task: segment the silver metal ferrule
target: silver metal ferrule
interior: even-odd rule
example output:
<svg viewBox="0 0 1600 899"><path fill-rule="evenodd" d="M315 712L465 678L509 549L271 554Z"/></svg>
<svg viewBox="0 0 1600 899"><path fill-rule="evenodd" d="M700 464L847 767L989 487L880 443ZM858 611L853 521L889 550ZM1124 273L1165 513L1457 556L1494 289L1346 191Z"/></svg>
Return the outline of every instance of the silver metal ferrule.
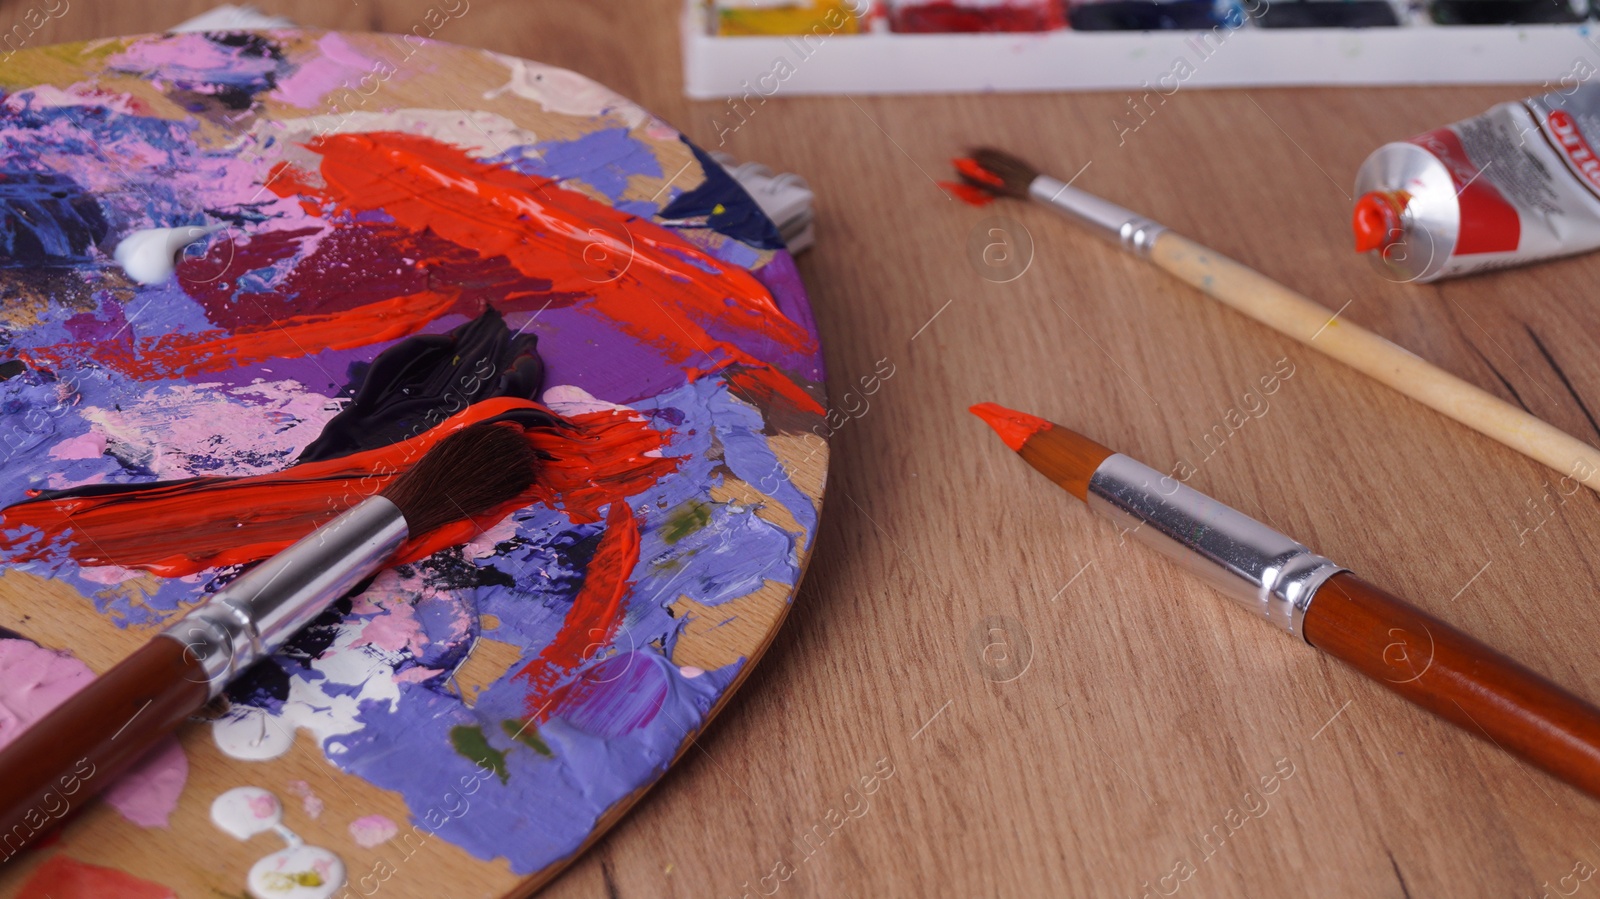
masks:
<svg viewBox="0 0 1600 899"><path fill-rule="evenodd" d="M1088 192L1072 187L1066 183L1047 175L1039 175L1030 184L1029 192L1033 198L1050 205L1090 226L1104 235L1118 242L1126 249L1142 257L1147 257L1159 236L1167 230L1166 226Z"/></svg>
<svg viewBox="0 0 1600 899"><path fill-rule="evenodd" d="M382 567L410 533L399 507L382 496L371 497L356 505L280 553L250 569L209 600L166 629L164 634L185 644L200 662L214 698L236 674L280 647L290 637L358 583Z"/></svg>
<svg viewBox="0 0 1600 899"><path fill-rule="evenodd" d="M1215 588L1290 633L1304 638L1302 620L1318 588L1333 574L1346 570L1283 534L1125 455L1113 454L1098 467L1088 483L1088 506L1143 542L1210 583Z"/></svg>

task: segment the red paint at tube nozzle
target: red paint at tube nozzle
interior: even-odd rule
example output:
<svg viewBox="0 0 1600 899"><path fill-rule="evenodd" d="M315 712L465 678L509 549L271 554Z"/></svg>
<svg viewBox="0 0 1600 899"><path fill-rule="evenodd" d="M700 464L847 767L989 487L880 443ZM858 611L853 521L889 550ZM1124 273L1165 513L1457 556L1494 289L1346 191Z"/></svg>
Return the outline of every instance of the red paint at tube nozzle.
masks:
<svg viewBox="0 0 1600 899"><path fill-rule="evenodd" d="M1586 85L1495 106L1482 115L1378 148L1358 171L1352 224L1357 251L1371 254L1388 276L1421 283L1600 249L1600 85Z"/></svg>

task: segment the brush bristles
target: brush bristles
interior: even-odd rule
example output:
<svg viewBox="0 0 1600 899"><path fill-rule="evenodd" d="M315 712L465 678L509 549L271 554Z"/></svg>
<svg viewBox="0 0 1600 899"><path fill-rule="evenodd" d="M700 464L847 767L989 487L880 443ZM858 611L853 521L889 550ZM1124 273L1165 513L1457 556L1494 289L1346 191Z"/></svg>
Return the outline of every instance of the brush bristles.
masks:
<svg viewBox="0 0 1600 899"><path fill-rule="evenodd" d="M965 172L960 174L965 182L993 194L1023 199L1028 199L1030 186L1039 173L1037 169L1015 156L995 148L978 148L971 151L970 158L989 178L976 178Z"/></svg>
<svg viewBox="0 0 1600 899"><path fill-rule="evenodd" d="M532 484L538 457L519 426L509 423L479 422L443 438L412 467L384 489L380 494L395 504L404 515L410 535L414 537L450 523L472 517L517 497Z"/></svg>

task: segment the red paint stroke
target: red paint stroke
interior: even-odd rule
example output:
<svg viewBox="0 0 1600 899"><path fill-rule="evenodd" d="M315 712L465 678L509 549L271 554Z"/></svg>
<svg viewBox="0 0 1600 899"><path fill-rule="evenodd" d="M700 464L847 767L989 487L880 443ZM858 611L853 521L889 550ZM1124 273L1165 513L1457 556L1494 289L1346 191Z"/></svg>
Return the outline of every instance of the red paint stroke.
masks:
<svg viewBox="0 0 1600 899"><path fill-rule="evenodd" d="M16 899L106 899L111 896L120 899L176 899L175 891L163 885L136 877L120 870L89 864L58 854L43 862L17 892Z"/></svg>
<svg viewBox="0 0 1600 899"><path fill-rule="evenodd" d="M238 478L199 478L125 492L24 502L6 508L0 518L0 549L11 563L56 558L63 549L83 566L114 565L176 578L216 567L248 564L273 556L359 500L379 492L444 436L469 424L518 409L543 408L525 399L499 398L477 403L421 435L396 444L335 459L301 464L270 474ZM677 458L658 456L668 437L631 413L609 410L572 416L569 430L544 425L525 431L534 446L549 456L528 493L471 520L442 527L405 543L397 553L395 563L417 560L447 547L464 543L517 508L536 502L562 509L574 522L599 522L601 507L646 490L677 468Z"/></svg>
<svg viewBox="0 0 1600 899"><path fill-rule="evenodd" d="M513 677L529 681L534 687L525 701L525 712L541 722L548 717L550 702L545 701L560 678L594 656L606 644L619 625L623 599L627 594L632 572L639 559L640 537L637 521L625 501L619 499L611 505L605 530L585 573L584 581L555 638L543 648L537 657L517 671Z"/></svg>
<svg viewBox="0 0 1600 899"><path fill-rule="evenodd" d="M225 370L233 367L278 358L296 358L329 349L349 349L406 337L456 305L457 296L421 291L337 313L291 317L281 323L237 331L213 330L192 334L170 334L152 338L96 343L92 355L96 362L139 378L156 379ZM23 350L18 355L32 368L55 368L84 354L84 344L62 344L50 347Z"/></svg>
<svg viewBox="0 0 1600 899"><path fill-rule="evenodd" d="M963 182L940 181L936 183L950 195L972 206L981 207L988 205L995 200L995 195L982 188Z"/></svg>
<svg viewBox="0 0 1600 899"><path fill-rule="evenodd" d="M529 496L535 500L563 511L575 523L593 523L601 520L601 509L619 499L644 493L678 466L676 458L645 455L661 451L667 437L626 412L602 411L577 415L568 420L579 428L576 432L529 430L529 438L534 446L552 458L543 463Z"/></svg>
<svg viewBox="0 0 1600 899"><path fill-rule="evenodd" d="M793 393L784 389L793 383L786 375L768 366L755 367L733 367L723 373L734 396L751 404L769 410L768 419L773 420L772 412L798 408ZM808 404L805 409L811 408Z"/></svg>
<svg viewBox="0 0 1600 899"><path fill-rule="evenodd" d="M779 312L766 288L749 271L713 259L673 231L560 186L556 181L475 160L460 149L429 138L390 132L320 136L307 145L321 156L322 196L335 210L353 216L381 211L412 231L426 230L487 256L503 255L523 275L551 283L551 291L590 297L588 308L683 366L691 380L737 362L757 368L766 364L733 344L712 336L708 324L753 331L796 353L815 350L812 334ZM797 406L821 414L822 406L792 382L784 391ZM304 176L282 183L304 196L314 190Z"/></svg>
<svg viewBox="0 0 1600 899"><path fill-rule="evenodd" d="M1009 409L991 402L987 402L969 406L969 411L983 420L998 434L1006 445L1015 451L1020 451L1024 443L1033 436L1054 426L1052 422L1029 414Z"/></svg>
<svg viewBox="0 0 1600 899"><path fill-rule="evenodd" d="M966 157L962 157L952 160L954 166L960 175L969 180L1001 190L1005 189L1005 183L1002 178L987 169L974 159Z"/></svg>
<svg viewBox="0 0 1600 899"><path fill-rule="evenodd" d="M547 293L549 284L524 277L502 257L482 257L473 249L459 246L428 232L414 232L387 222L343 222L332 230L319 227L270 232L244 237L227 232L217 235L199 258L182 257L176 276L185 293L204 308L207 321L230 331L257 329L300 316L338 312L428 290L456 297L455 312L471 312L463 296L504 309L514 300ZM258 289L247 291L234 281L243 273L276 267L288 269Z"/></svg>
<svg viewBox="0 0 1600 899"><path fill-rule="evenodd" d="M201 374L277 358L298 358L330 349L350 349L410 336L448 312L474 316L489 302L505 310L582 306L682 367L691 380L739 363L752 368L771 368L722 335L744 333L803 355L816 351L808 329L784 316L761 281L739 266L717 260L676 232L540 177L475 160L459 149L426 137L382 132L315 137L307 146L323 156L317 173L280 163L266 185L282 196L299 199L310 213L338 220L311 252L265 292L238 292L238 275L290 260L313 232L305 229L212 242L205 256L180 263L178 281L218 328L200 333L137 337L127 328L112 342L75 341L22 352L30 366L52 368L87 357L130 376L147 380ZM823 407L790 378L775 373L773 383L792 405L820 415Z"/></svg>

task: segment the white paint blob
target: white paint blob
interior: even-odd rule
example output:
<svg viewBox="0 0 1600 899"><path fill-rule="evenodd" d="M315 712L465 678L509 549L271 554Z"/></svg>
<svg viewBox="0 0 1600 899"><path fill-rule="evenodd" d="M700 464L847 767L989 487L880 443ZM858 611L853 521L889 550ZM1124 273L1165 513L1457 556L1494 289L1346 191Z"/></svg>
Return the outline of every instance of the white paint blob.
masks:
<svg viewBox="0 0 1600 899"><path fill-rule="evenodd" d="M342 860L330 851L319 847L298 843L272 853L256 862L250 869L247 879L247 890L254 899L327 899L341 887L345 878L345 869Z"/></svg>
<svg viewBox="0 0 1600 899"><path fill-rule="evenodd" d="M267 162L284 161L307 165L315 171L320 164L320 156L302 147L314 138L334 134L388 131L431 138L465 151L472 157L481 159L498 156L511 147L533 147L539 143L540 137L504 116L480 110L468 112L457 109L408 109L377 111L356 110L284 120L258 121L246 141L255 141L259 145L272 137L271 146L260 159ZM312 251L312 245L302 244L302 259Z"/></svg>
<svg viewBox="0 0 1600 899"><path fill-rule="evenodd" d="M557 412L567 416L609 411L620 412L631 416L635 414L633 409L594 397L582 388L574 385L556 385L546 388L541 398L545 405Z"/></svg>
<svg viewBox="0 0 1600 899"><path fill-rule="evenodd" d="M336 854L324 848L305 844L301 838L282 824L283 806L275 794L257 787L245 786L232 789L220 795L212 802L211 813L213 824L242 842L271 830L286 842L285 848L270 853L251 866L246 879L246 888L252 899L328 899L343 885L346 874L343 862Z"/></svg>
<svg viewBox="0 0 1600 899"><path fill-rule="evenodd" d="M543 110L565 115L591 117L614 113L631 129L651 118L642 108L589 78L571 71L519 58L490 54L505 64L509 71L509 81L502 86L484 93L484 98L491 100L507 92L538 104Z"/></svg>
<svg viewBox="0 0 1600 899"><path fill-rule="evenodd" d="M219 749L231 757L243 760L267 760L282 756L292 747L295 729L279 721L262 709L248 706L240 706L212 722L213 737Z"/></svg>
<svg viewBox="0 0 1600 899"><path fill-rule="evenodd" d="M220 829L237 839L243 841L281 825L283 807L274 793L257 787L244 786L232 789L218 796L212 803L211 816L214 824Z"/></svg>
<svg viewBox="0 0 1600 899"><path fill-rule="evenodd" d="M152 228L135 231L120 241L114 252L115 258L130 278L141 284L149 285L161 283L171 278L175 272L177 254L186 246L226 226L219 224L205 226L192 226L172 228Z"/></svg>

